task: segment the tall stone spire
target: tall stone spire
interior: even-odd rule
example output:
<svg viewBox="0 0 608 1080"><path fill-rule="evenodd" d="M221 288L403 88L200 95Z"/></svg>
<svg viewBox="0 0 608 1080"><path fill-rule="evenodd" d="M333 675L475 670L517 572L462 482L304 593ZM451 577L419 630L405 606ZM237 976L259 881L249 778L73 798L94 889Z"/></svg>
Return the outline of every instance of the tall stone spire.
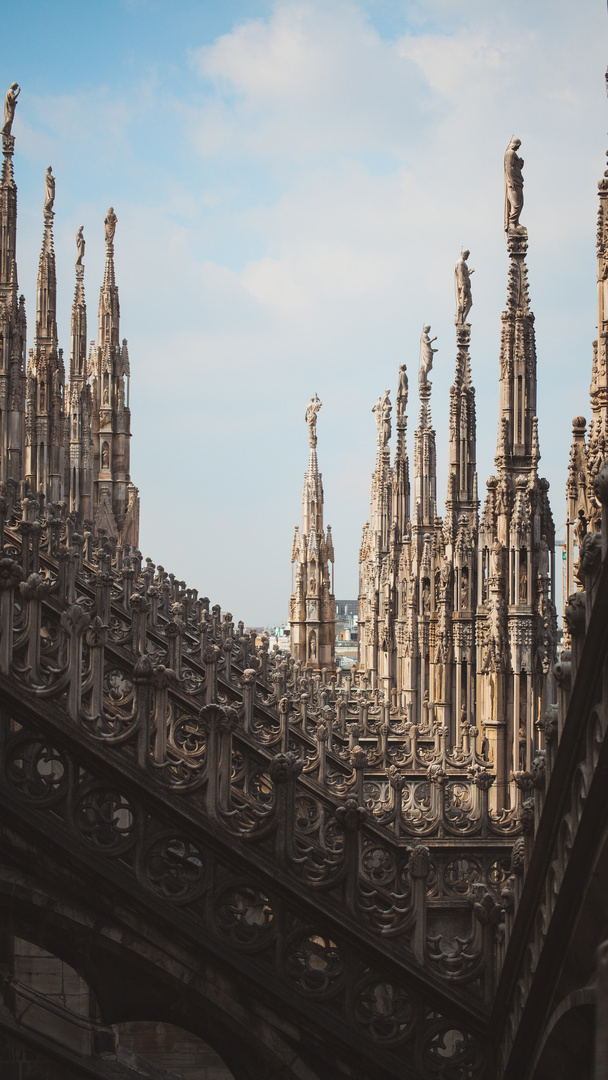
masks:
<svg viewBox="0 0 608 1080"><path fill-rule="evenodd" d="M457 298L457 311L455 320L457 353L454 382L450 390L449 473L446 507L447 514L446 527L452 518L451 528L457 527L460 515L464 512L473 520L478 508L476 463L476 436L475 391L472 383L470 356L471 325L465 319L472 305L470 274L475 271L467 266L469 251L465 249L456 264L455 275Z"/></svg>
<svg viewBox="0 0 608 1080"><path fill-rule="evenodd" d="M497 467L512 471L534 473L536 469L534 438L534 419L536 415L536 352L533 314L530 308L526 259L528 241L527 230L519 221L523 203L523 159L516 154L521 144L519 139L512 139L505 154L505 201L506 205L505 226L509 262L506 312L502 313L499 396L499 429L496 459Z"/></svg>
<svg viewBox="0 0 608 1080"><path fill-rule="evenodd" d="M581 416L574 418L566 494L567 509L566 528L566 583L564 604L577 585L576 571L581 547L586 534L601 531L601 507L594 493L593 482L608 455L608 167L598 183L599 200L596 243L597 259L597 338L593 343L592 373L590 388L591 421L585 437L586 420ZM566 623L564 638L569 637ZM608 92L608 69L606 75L606 88Z"/></svg>
<svg viewBox="0 0 608 1080"><path fill-rule="evenodd" d="M308 468L304 478L303 495L302 532L296 527L292 549L292 562L295 566L295 583L290 602L290 653L303 667L314 670L335 668L335 602L329 568L334 558L330 527L325 537L323 519L323 492L322 477L318 470L316 425L318 412L322 404L316 393L306 408L305 417L309 433L309 455Z"/></svg>
<svg viewBox="0 0 608 1080"><path fill-rule="evenodd" d="M92 476L93 450L91 425L92 419L92 396L87 377L86 359L87 337L87 317L84 288L84 263L85 241L82 226L78 229L76 238L77 254L75 266L76 281L71 320L70 378L68 398L69 487L69 498L70 510L79 514L83 520L92 520Z"/></svg>
<svg viewBox="0 0 608 1080"><path fill-rule="evenodd" d="M425 325L421 337L421 363L419 371L419 390L420 402L419 421L414 438L414 528L434 527L436 518L436 449L435 432L432 425L430 401L431 397L431 384L428 379L436 349L432 349L432 342L437 339L429 337L430 325Z"/></svg>
<svg viewBox="0 0 608 1080"><path fill-rule="evenodd" d="M16 260L17 192L13 172L13 158L15 138L11 133L13 116L19 89L15 82L6 95L7 104L12 104L12 113L2 132L3 163L0 185L0 480L5 482L10 478L17 481L22 478L25 431L25 384L26 328L25 305L23 296L18 297L17 265Z"/></svg>
<svg viewBox="0 0 608 1080"><path fill-rule="evenodd" d="M27 375L26 457L25 479L34 492L42 492L49 501L58 502L63 498L65 474L65 422L64 399L65 375L62 354L58 349L56 311L56 276L53 229L55 181L50 165L45 173L44 226L37 281L37 301L34 346L30 352Z"/></svg>
<svg viewBox="0 0 608 1080"><path fill-rule="evenodd" d="M477 562L476 555L478 516L478 493L477 489L475 393L471 378L470 356L471 324L466 320L473 304L470 277L474 270L466 265L470 252L464 248L455 266L455 287L457 306L455 321L457 350L454 381L450 394L449 464L444 531L446 562L452 565L453 587L442 592L439 601L446 606L446 625L451 612L454 664L453 706L451 717L455 740L459 742L463 734L463 725L474 723L475 681L474 621L476 598Z"/></svg>
<svg viewBox="0 0 608 1080"><path fill-rule="evenodd" d="M481 522L478 591L478 670L480 674L478 706L486 719L486 731L498 777L496 799L504 806L506 784L517 771L529 769L540 740L538 724L552 693L552 670L555 659L556 629L554 602L554 527L547 495L549 483L538 477L539 446L536 410L536 353L533 315L530 306L525 258L528 240L527 231L519 222L523 203L523 161L517 154L521 141L512 138L505 156L505 227L509 262L506 310L502 314L499 397L499 426L496 458L497 476L490 477Z"/></svg>
<svg viewBox="0 0 608 1080"><path fill-rule="evenodd" d="M100 292L97 346L92 348L89 358L89 373L92 379L93 403L93 448L94 452L93 479L94 496L93 501L95 531L102 529L119 539L123 546L137 546L139 527L139 502L137 490L131 482L129 473L130 459L130 411L128 403L129 360L126 339L120 345L120 311L114 264L114 240L117 218L111 206L104 220L106 253L104 279Z"/></svg>
<svg viewBox="0 0 608 1080"><path fill-rule="evenodd" d="M391 572L389 551L395 555L396 529L393 525L393 476L390 463L391 412L392 408L388 388L377 400L372 410L376 421L377 443L375 467L372 477L370 503L370 520L364 526L360 551L358 616L359 620L359 663L372 674L372 679L390 688L394 663L394 576ZM403 437L399 445L404 453ZM402 404L405 409L406 396Z"/></svg>

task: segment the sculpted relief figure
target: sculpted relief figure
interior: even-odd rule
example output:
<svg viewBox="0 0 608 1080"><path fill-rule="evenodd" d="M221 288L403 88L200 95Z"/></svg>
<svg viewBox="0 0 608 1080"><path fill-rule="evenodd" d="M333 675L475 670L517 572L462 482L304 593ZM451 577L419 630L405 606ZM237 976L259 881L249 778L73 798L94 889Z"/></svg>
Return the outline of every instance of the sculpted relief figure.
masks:
<svg viewBox="0 0 608 1080"><path fill-rule="evenodd" d="M310 400L305 412L305 420L308 426L309 434L309 443L311 447L316 447L317 443L316 429L317 417L318 412L323 405L315 391L315 395Z"/></svg>
<svg viewBox="0 0 608 1080"><path fill-rule="evenodd" d="M118 218L114 213L113 207L110 206L104 220L105 230L105 238L106 244L112 243L114 239L115 231Z"/></svg>
<svg viewBox="0 0 608 1080"><path fill-rule="evenodd" d="M10 136L17 102L17 98L20 92L20 88L15 81L9 88L5 96L3 124L2 131L2 135Z"/></svg>
<svg viewBox="0 0 608 1080"><path fill-rule="evenodd" d="M420 341L420 351L421 365L419 375L419 382L421 386L428 382L428 375L432 367L434 355L438 350L432 348L432 342L437 340L436 336L432 338L429 337L430 325L424 325Z"/></svg>
<svg viewBox="0 0 608 1080"><path fill-rule="evenodd" d="M45 190L44 213L46 215L52 213L55 196L55 179L52 174L52 167L48 165L45 175Z"/></svg>
<svg viewBox="0 0 608 1080"><path fill-rule="evenodd" d="M519 220L523 205L523 158L518 156L517 151L521 145L521 141L516 138L512 138L506 150L504 164L505 196L505 231L509 233L518 233L524 231L524 227L520 225Z"/></svg>
<svg viewBox="0 0 608 1080"><path fill-rule="evenodd" d="M469 249L463 249L459 258L455 266L455 285L457 305L456 318L456 324L465 324L472 305L472 296L470 276L474 272L474 268L469 268L467 264L467 260L470 254Z"/></svg>
<svg viewBox="0 0 608 1080"><path fill-rule="evenodd" d="M401 417L405 415L405 410L407 406L408 394L408 380L405 364L401 364L399 370L399 379L396 406L396 413L397 417Z"/></svg>
<svg viewBox="0 0 608 1080"><path fill-rule="evenodd" d="M76 238L77 253L76 266L82 266L85 252L85 241L83 233L83 226L80 226L77 231Z"/></svg>

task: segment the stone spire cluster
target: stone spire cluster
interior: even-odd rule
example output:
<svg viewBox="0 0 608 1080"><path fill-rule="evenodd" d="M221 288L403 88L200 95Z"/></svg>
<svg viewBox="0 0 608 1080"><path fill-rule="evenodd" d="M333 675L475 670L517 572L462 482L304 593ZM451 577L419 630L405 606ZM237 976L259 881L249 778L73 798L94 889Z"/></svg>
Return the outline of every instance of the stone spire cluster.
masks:
<svg viewBox="0 0 608 1080"><path fill-rule="evenodd" d="M598 542L601 531L601 505L594 492L594 482L608 454L608 167L598 183L599 200L596 243L598 267L597 272L597 339L593 342L592 375L590 389L591 419L588 430L585 416L574 417L566 493L567 512L566 529L566 580L565 597L569 596L582 585L578 564L585 549ZM606 85L608 91L608 70L606 71Z"/></svg>
<svg viewBox="0 0 608 1080"><path fill-rule="evenodd" d="M308 467L304 477L303 496L302 532L296 525L293 540L291 562L295 569L295 585L292 581L292 594L290 604L290 653L303 669L316 670L326 669L330 671L335 668L335 600L333 592L333 571L330 575L329 564L335 562L331 528L328 524L325 535L323 520L323 492L322 477L318 469L316 422L322 404L316 393L306 408L305 417L309 434L309 454Z"/></svg>
<svg viewBox="0 0 608 1080"><path fill-rule="evenodd" d="M456 306L456 366L450 394L449 466L445 520L437 516L435 433L432 426L430 372L434 354L429 324L422 329L419 380L420 413L414 438L413 511L409 519L409 473L405 448L405 408L399 411L397 447L392 468L387 437L379 448L372 483L370 521L364 526L360 557L359 629L359 667L369 685L377 687L392 707L423 733L440 732L453 749L466 745L475 724L497 775L492 797L496 806L506 806L508 781L516 774L529 769L540 744L539 723L552 697L552 672L556 648L553 553L554 528L547 496L548 482L538 476L539 449L536 410L536 357L533 313L530 308L526 262L527 232L519 220L523 204L523 160L518 156L519 140L512 140L505 156L505 227L509 260L506 310L502 314L496 475L489 478L481 520L477 487L475 399L470 360L472 294L467 250L463 250L455 266ZM405 369L400 372L401 401Z"/></svg>
<svg viewBox="0 0 608 1080"><path fill-rule="evenodd" d="M100 294L98 343L92 342L87 365L87 320L84 287L84 238L82 226L77 232L76 285L72 311L69 380L67 385L62 351L59 347L56 316L57 288L53 231L55 182L50 165L46 170L42 244L39 262L34 340L25 369L26 325L24 297L18 297L16 251L17 195L13 172L14 137L11 132L18 88L15 83L7 93L2 138L3 160L0 201L0 480L24 484L24 489L53 504L64 502L91 530L109 535L125 546L138 546L139 498L129 476L130 414L128 399L129 364L127 342L119 339L119 305L114 266L114 237L117 219L111 207L105 219L106 265Z"/></svg>

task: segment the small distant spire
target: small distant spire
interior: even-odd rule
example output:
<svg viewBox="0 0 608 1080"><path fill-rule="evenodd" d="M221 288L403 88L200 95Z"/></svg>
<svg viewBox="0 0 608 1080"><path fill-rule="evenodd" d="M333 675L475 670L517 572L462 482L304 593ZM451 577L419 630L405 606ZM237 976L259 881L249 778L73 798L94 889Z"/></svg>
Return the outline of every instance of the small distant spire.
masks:
<svg viewBox="0 0 608 1080"><path fill-rule="evenodd" d="M82 225L77 230L76 239L77 257L75 263L75 272L76 278L74 298L72 309L71 329L70 380L86 376L87 319L84 286L84 263L85 243Z"/></svg>
<svg viewBox="0 0 608 1080"><path fill-rule="evenodd" d="M50 165L45 172L45 195L43 209L44 230L39 265L37 285L37 301L35 343L42 347L56 347L57 341L56 308L56 275L53 230L53 208L55 196L55 179L52 174L52 169Z"/></svg>

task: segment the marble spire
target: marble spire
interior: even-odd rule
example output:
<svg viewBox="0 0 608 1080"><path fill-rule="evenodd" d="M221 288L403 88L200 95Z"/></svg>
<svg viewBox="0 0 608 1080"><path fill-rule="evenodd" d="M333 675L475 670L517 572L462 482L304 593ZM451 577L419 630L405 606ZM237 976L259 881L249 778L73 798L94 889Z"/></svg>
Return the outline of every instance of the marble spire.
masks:
<svg viewBox="0 0 608 1080"><path fill-rule="evenodd" d="M322 479L317 460L317 417L322 404L316 392L306 407L305 416L309 438L308 467L304 477L302 501L302 529L295 528L291 559L295 574L290 603L290 651L292 656L304 668L315 670L335 668L335 599L333 593L333 572L334 550L330 526L325 535L323 514L324 498ZM330 561L333 569L330 575Z"/></svg>

